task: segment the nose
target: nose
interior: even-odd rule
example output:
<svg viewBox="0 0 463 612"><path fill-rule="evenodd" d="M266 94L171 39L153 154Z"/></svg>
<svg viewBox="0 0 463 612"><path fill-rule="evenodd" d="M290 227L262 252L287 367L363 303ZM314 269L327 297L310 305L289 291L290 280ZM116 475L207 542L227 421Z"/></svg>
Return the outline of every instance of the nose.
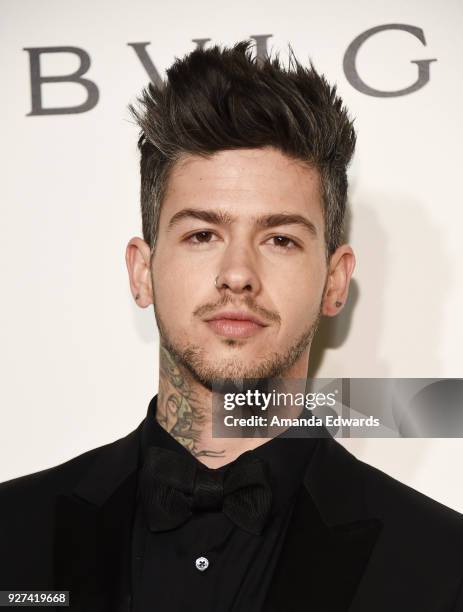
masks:
<svg viewBox="0 0 463 612"><path fill-rule="evenodd" d="M215 285L218 291L227 290L235 294L239 294L244 293L253 295L259 293L261 285L252 256L244 247L238 247L235 251L233 255L229 252L225 256L220 272L215 276Z"/></svg>

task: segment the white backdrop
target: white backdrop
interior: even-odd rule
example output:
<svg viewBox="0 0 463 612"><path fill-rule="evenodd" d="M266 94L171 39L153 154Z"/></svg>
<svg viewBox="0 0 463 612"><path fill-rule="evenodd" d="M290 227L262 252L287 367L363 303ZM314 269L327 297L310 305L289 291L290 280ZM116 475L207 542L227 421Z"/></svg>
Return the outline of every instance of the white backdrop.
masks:
<svg viewBox="0 0 463 612"><path fill-rule="evenodd" d="M84 451L122 437L138 425L157 389L158 339L152 309L139 310L129 291L124 255L129 238L140 233L137 133L126 108L150 78L130 43L151 43L144 48L161 76L173 60L196 47L192 39L209 38L211 43L230 44L248 37L268 35L267 48L285 53L289 41L300 61L311 60L338 88L357 123L358 147L350 172L351 242L358 257L350 304L334 328L322 329L313 362L319 377L458 377L461 373L461 315L463 306L461 241L463 218L461 198L461 110L462 4L454 0L441 3L419 0L363 0L352 4L339 0L251 3L246 0L172 3L143 0L82 0L78 2L1 0L2 160L0 245L2 280L0 423L0 481L56 465ZM463 455L463 440L375 440L342 440L359 457L463 513L463 496L459 468ZM99 93L98 105L83 113L31 115L30 49L65 46L82 48L92 60L85 77L96 83ZM384 97L363 93L350 82L343 68L343 58L351 42L369 29L395 23L403 29L386 29L365 41L357 56L358 75L372 88L385 91L402 90L417 81L419 60L429 60L429 81L412 94ZM43 108L76 106L86 101L86 90L81 84L60 82L42 85ZM81 60L73 53L42 53L41 75L65 75L76 71ZM421 30L423 40L409 32L411 27Z"/></svg>

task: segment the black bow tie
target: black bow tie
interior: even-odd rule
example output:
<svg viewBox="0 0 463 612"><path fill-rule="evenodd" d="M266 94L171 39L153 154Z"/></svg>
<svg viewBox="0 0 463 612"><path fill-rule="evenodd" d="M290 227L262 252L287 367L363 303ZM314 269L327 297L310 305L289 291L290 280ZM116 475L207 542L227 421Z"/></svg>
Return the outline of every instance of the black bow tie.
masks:
<svg viewBox="0 0 463 612"><path fill-rule="evenodd" d="M153 531L162 531L172 529L186 522L194 512L204 510L208 511L221 510L232 521L246 531L256 534L262 533L270 511L272 495L266 473L267 466L262 459L245 453L223 470L210 469L196 461L193 457L152 445L147 451L140 475L140 494L149 528Z"/></svg>

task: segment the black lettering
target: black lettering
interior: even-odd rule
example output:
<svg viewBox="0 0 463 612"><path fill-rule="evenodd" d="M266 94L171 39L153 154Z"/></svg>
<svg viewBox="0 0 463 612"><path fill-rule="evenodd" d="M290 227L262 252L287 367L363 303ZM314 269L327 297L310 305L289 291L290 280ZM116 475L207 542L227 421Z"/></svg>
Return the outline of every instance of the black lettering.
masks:
<svg viewBox="0 0 463 612"><path fill-rule="evenodd" d="M416 81L409 86L403 89L392 91L384 91L375 89L366 84L361 78L357 71L356 64L357 55L362 45L372 36L380 32L388 30L402 30L414 36L426 47L426 43L424 34L422 29L414 26L402 24L387 24L372 28L364 32L355 38L348 47L344 56L343 67L346 78L353 87L364 94L377 97L396 97L410 94L422 88L429 82L430 74L430 63L437 61L436 59L418 60L412 60L418 67L418 77Z"/></svg>
<svg viewBox="0 0 463 612"><path fill-rule="evenodd" d="M61 47L23 48L29 52L30 64L31 97L32 107L31 112L27 116L60 114L70 114L87 112L92 109L97 105L99 97L99 92L96 84L92 81L81 76L87 72L90 67L91 63L90 57L86 51L77 47L65 46ZM87 90L87 98L85 102L77 106L73 106L50 108L44 108L42 102L42 83L58 83L60 82L73 82L82 85ZM41 75L40 58L43 53L72 53L78 56L80 60L80 67L73 73L68 75L52 76L45 76Z"/></svg>

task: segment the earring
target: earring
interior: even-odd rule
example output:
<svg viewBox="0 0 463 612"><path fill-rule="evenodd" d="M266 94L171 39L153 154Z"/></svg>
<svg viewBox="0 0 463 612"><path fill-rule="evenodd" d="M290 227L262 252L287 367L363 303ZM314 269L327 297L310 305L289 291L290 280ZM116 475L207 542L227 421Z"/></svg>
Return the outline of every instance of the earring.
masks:
<svg viewBox="0 0 463 612"><path fill-rule="evenodd" d="M214 281L214 284L216 288L218 288L217 283L218 276L217 275Z"/></svg>

